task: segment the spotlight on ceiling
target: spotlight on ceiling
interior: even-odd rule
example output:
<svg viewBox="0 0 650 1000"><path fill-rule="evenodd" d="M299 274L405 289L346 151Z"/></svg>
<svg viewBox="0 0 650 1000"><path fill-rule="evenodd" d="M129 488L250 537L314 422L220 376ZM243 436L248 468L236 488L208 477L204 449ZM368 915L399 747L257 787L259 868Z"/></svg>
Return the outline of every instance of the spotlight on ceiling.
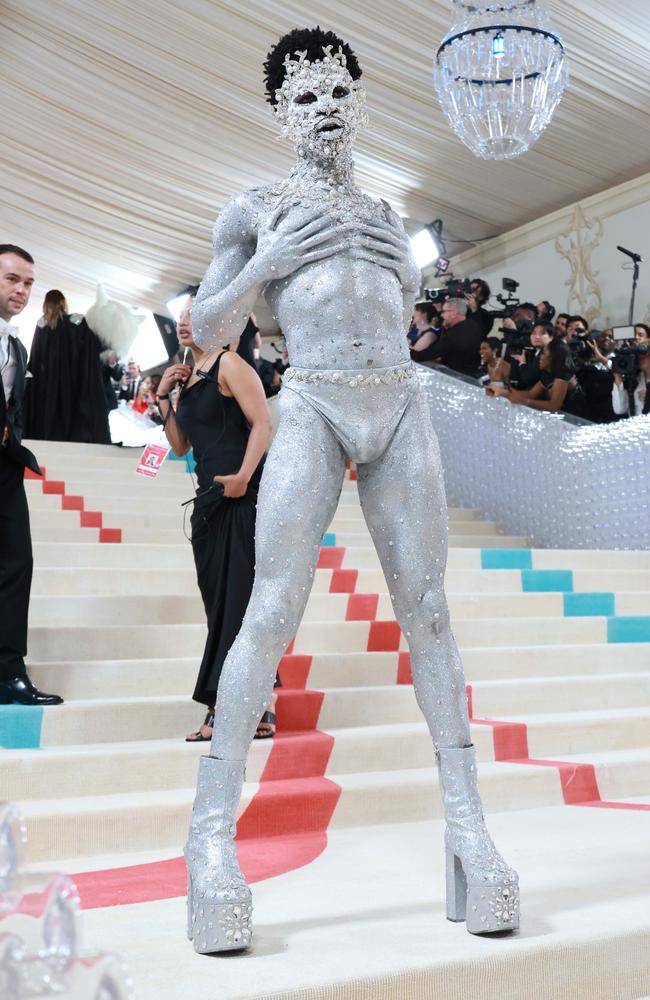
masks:
<svg viewBox="0 0 650 1000"><path fill-rule="evenodd" d="M189 292L183 292L167 302L166 307L176 323L178 323L184 307L189 297Z"/></svg>
<svg viewBox="0 0 650 1000"><path fill-rule="evenodd" d="M417 265L422 269L436 262L445 251L445 247L442 238L442 220L438 219L428 224L411 238L411 244Z"/></svg>
<svg viewBox="0 0 650 1000"><path fill-rule="evenodd" d="M199 289L199 283L196 284L186 285L177 295L166 303L166 308L173 318L176 323L178 323L188 298L195 296Z"/></svg>

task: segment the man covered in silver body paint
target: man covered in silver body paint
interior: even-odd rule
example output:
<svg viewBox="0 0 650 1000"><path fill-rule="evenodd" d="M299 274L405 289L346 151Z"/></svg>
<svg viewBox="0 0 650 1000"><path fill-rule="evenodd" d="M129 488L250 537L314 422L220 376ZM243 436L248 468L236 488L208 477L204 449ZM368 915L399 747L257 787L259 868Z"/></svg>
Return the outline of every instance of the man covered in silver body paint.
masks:
<svg viewBox="0 0 650 1000"><path fill-rule="evenodd" d="M485 827L476 782L475 752L471 744L463 669L451 629L443 585L447 548L447 513L439 452L427 405L410 361L404 332L421 279L400 219L387 204L364 195L355 185L351 149L357 127L365 121L361 71L352 50L334 35L317 29L295 31L281 39L266 62L267 90L281 127L294 143L297 160L287 180L237 196L221 211L214 233L215 256L200 288L193 311L194 338L204 348L227 344L240 334L259 294L264 293L286 337L290 363L280 395L281 423L266 463L258 500L255 585L242 627L224 665L219 687L210 756L201 758L197 793L185 852L188 868L188 933L200 954L243 948L251 942L251 894L238 866L234 844L234 813L241 794L246 756L259 718L269 699L278 662L299 626L311 588L320 542L336 510L348 458L357 463L360 502L387 580L395 613L409 644L415 693L429 727L437 756L446 818L447 915L475 934L517 929L519 921L518 878L497 851ZM278 529L286 542L277 546Z"/></svg>

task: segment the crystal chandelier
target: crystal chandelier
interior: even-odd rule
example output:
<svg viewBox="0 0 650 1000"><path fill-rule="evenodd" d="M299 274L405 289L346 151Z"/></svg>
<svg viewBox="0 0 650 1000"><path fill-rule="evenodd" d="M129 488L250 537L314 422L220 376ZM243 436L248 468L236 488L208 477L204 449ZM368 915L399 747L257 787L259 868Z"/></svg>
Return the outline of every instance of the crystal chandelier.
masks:
<svg viewBox="0 0 650 1000"><path fill-rule="evenodd" d="M557 33L551 30L546 13L536 0L450 0L457 11L457 20L440 45L436 56L434 78L439 100L454 132L476 156L486 159L504 159L514 157L528 150L537 140L550 121L566 87L568 77L562 41Z"/></svg>

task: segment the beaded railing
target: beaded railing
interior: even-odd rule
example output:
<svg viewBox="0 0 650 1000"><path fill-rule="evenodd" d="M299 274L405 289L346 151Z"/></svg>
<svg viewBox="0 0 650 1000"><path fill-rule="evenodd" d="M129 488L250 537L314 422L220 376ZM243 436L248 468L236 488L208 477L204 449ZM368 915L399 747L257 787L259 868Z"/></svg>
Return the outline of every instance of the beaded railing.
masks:
<svg viewBox="0 0 650 1000"><path fill-rule="evenodd" d="M439 371L418 367L418 375L428 396L434 426L440 442L447 493L463 506L478 507L487 518L499 521L512 533L529 536L532 544L541 547L615 549L641 549L650 548L650 416L638 417L607 425L598 425L514 405L503 398L489 398L478 385Z"/></svg>
<svg viewBox="0 0 650 1000"><path fill-rule="evenodd" d="M21 868L26 840L25 828L18 809L10 803L0 802L0 997L15 1000L55 995L64 1000L131 1000L132 984L121 961L113 955L79 953L80 935L80 903L74 883L68 876L46 872L25 872Z"/></svg>

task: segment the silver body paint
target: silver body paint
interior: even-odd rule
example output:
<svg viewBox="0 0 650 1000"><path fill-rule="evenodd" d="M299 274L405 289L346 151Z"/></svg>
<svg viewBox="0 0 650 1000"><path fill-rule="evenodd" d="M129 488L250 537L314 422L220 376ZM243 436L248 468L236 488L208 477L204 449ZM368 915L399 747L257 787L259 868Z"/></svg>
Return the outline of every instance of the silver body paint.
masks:
<svg viewBox="0 0 650 1000"><path fill-rule="evenodd" d="M310 591L322 538L337 508L347 458L357 463L360 502L387 581L395 614L409 644L415 693L437 748L465 748L471 744L464 675L450 624L443 584L447 552L447 509L439 452L426 401L411 366L404 332L420 277L400 222L388 206L363 194L354 184L350 146L357 122L362 119L360 90L343 67L313 63L287 79L278 117L294 138L299 160L287 181L240 195L224 209L215 229L215 259L202 284L193 312L194 338L202 346L212 347L237 337L259 293L263 290L286 339L291 367L279 396L281 422L266 462L258 500L255 583L244 622L223 667L218 690L211 757L244 763L257 724L270 696L278 662L298 629ZM450 843L462 862L471 840L472 878L483 853L486 873L494 874L494 846L475 807L472 829L450 824ZM333 142L317 133L319 121L335 120L338 112L330 92L335 83L349 86L340 138ZM296 250L302 226L324 226L328 241ZM303 115L289 99L307 85L318 95L317 107ZM190 839L210 836L209 826L194 825ZM450 777L454 765L447 761L447 787L460 787ZM471 771L458 765L466 788ZM323 253L322 258L304 261L305 254ZM517 878L509 868L508 887ZM480 801L473 782L473 805ZM201 853L189 846L188 857Z"/></svg>

